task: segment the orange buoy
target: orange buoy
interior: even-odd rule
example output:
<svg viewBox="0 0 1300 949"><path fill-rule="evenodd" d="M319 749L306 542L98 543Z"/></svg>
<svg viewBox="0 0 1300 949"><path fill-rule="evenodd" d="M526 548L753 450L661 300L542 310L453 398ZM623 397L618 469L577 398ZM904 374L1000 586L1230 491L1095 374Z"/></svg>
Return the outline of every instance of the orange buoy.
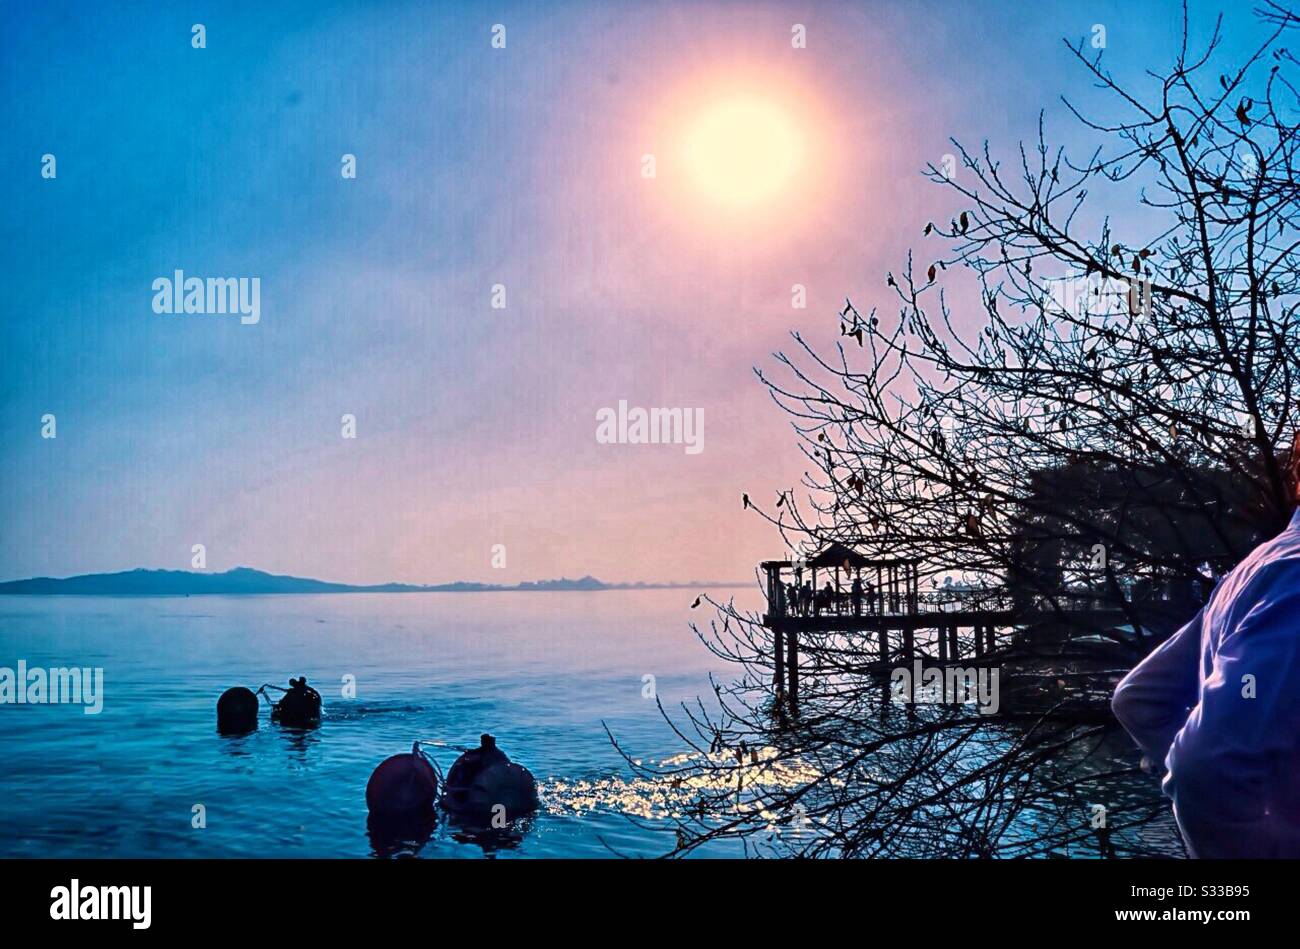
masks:
<svg viewBox="0 0 1300 949"><path fill-rule="evenodd" d="M368 781L365 794L368 809L373 816L385 818L404 818L432 814L437 796L437 777L433 767L415 743L410 753L398 754L387 758L376 767Z"/></svg>

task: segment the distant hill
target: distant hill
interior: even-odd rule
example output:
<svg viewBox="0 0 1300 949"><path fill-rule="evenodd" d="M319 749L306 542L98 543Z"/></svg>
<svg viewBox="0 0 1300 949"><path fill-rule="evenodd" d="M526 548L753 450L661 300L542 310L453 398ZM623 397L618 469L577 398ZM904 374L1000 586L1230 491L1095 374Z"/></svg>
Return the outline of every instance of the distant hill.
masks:
<svg viewBox="0 0 1300 949"><path fill-rule="evenodd" d="M393 583L357 585L272 574L246 567L239 567L225 572L213 573L142 568L114 573L91 574L62 578L41 577L0 583L0 595L197 595L306 594L339 593L599 591L621 589L655 589L748 586L740 583L703 583L699 582L658 584L628 583L608 584L588 575L575 580L565 578L504 585L462 581L432 585Z"/></svg>

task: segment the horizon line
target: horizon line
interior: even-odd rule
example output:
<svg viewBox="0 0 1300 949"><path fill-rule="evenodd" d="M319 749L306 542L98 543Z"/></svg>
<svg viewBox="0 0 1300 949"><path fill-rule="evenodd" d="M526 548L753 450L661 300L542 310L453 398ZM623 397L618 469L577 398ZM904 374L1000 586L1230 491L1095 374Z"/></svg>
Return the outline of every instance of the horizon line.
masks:
<svg viewBox="0 0 1300 949"><path fill-rule="evenodd" d="M730 588L748 586L755 581L723 580L677 580L659 581L637 580L604 581L589 573L573 578L565 576L503 583L494 581L457 579L430 583L391 580L369 583L328 580L291 574L278 574L245 565L239 565L222 571L137 566L125 569L54 576L29 576L0 581L0 588L13 585L41 582L63 583L144 573L216 578L242 572L254 574L274 580L318 584L338 588L321 592L485 592L493 591L548 592L544 585L553 584L593 582L606 589L725 587ZM457 586L487 588L455 590L449 588Z"/></svg>

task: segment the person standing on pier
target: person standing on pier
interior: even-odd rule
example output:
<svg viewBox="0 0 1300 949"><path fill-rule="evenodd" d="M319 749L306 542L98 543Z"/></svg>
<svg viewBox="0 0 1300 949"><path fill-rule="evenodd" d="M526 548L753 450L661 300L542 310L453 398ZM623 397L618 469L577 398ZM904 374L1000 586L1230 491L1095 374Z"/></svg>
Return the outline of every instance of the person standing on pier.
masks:
<svg viewBox="0 0 1300 949"><path fill-rule="evenodd" d="M861 616L862 612L863 594L863 584L860 576L855 575L851 587L852 609L855 617Z"/></svg>
<svg viewBox="0 0 1300 949"><path fill-rule="evenodd" d="M1202 858L1300 858L1300 510L1298 506L1285 529L1275 538L1259 546L1222 579L1198 614L1137 666L1118 685L1111 704L1118 719L1151 762L1163 762L1167 772L1163 785L1190 855ZM1293 502L1300 505L1300 436L1298 432L1289 457L1289 485Z"/></svg>

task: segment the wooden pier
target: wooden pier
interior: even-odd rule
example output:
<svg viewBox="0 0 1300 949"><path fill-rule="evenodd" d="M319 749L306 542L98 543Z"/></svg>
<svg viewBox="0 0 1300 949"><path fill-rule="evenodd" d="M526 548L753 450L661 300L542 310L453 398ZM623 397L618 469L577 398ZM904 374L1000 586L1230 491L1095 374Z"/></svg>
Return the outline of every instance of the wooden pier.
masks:
<svg viewBox="0 0 1300 949"><path fill-rule="evenodd" d="M943 664L982 659L999 651L998 630L1021 630L1052 623L1067 622L1100 629L1113 628L1129 621L1121 610L1097 608L1094 598L1082 595L1053 598L1050 604L990 591L940 587L933 593L921 594L919 587L919 559L870 559L840 544L834 544L807 561L764 561L760 566L765 573L768 609L761 622L773 632L773 685L779 701L791 715L798 715L801 635L828 633L856 633L876 641L875 660L863 665L863 671L876 671L887 677L892 664L911 665L916 657ZM935 654L922 654L917 651L916 632L934 630ZM819 574L827 579L823 588L816 587ZM897 647L891 641L891 633L899 633ZM844 590L842 580L850 578L849 590Z"/></svg>

